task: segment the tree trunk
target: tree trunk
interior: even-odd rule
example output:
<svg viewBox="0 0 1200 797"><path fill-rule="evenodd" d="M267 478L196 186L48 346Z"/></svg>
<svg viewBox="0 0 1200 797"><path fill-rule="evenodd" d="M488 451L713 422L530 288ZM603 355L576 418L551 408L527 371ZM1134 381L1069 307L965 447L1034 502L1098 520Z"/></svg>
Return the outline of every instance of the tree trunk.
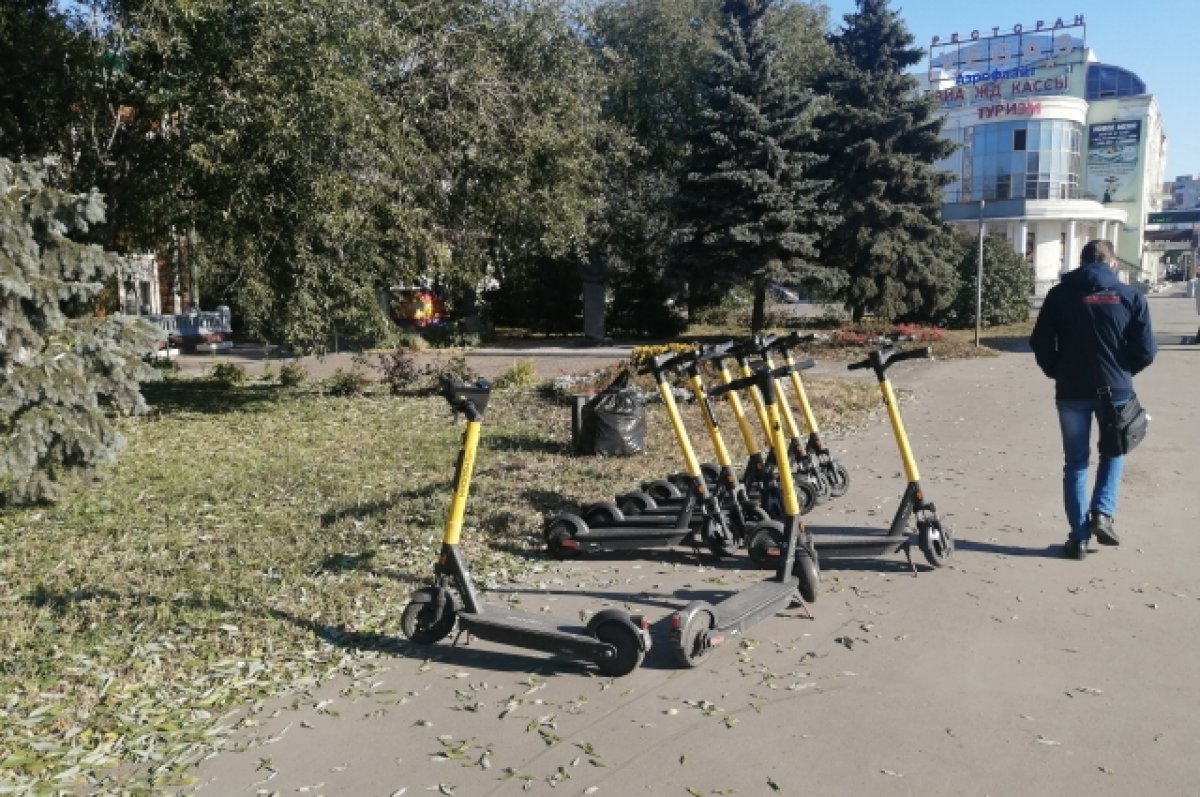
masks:
<svg viewBox="0 0 1200 797"><path fill-rule="evenodd" d="M752 334L757 334L763 330L765 326L765 310L767 287L767 282L765 277L759 277L755 279L754 288L754 295L751 319L751 330Z"/></svg>

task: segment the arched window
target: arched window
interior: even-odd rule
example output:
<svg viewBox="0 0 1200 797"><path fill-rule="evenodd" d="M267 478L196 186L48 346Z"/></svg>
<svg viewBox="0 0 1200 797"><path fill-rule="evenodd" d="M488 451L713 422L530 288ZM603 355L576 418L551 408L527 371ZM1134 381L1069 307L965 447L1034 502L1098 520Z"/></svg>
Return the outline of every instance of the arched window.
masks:
<svg viewBox="0 0 1200 797"><path fill-rule="evenodd" d="M1089 101L1146 94L1146 84L1134 73L1117 66L1098 64L1090 64L1088 68L1086 98Z"/></svg>

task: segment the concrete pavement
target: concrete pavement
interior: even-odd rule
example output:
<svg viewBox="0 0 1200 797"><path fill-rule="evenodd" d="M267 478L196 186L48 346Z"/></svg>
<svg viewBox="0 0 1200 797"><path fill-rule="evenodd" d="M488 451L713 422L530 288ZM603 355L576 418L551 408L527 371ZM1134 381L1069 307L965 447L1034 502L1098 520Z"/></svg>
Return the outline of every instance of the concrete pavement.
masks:
<svg viewBox="0 0 1200 797"><path fill-rule="evenodd" d="M698 595L717 597L761 577L734 562L700 567L683 552L548 564L541 582L516 585L491 595L566 618L610 604L643 611L652 617L655 647L642 668L616 682L593 676L583 664L477 641L466 647L407 648L369 685L338 675L317 692L264 707L253 733L270 743L219 755L197 767L198 794L454 795L582 794L1043 795L1195 795L1200 767L1200 684L1194 676L1200 653L1200 592L1193 568L1200 562L1197 407L1200 392L1200 346L1188 345L1197 323L1193 302L1177 294L1149 298L1162 349L1158 361L1137 380L1138 391L1153 418L1149 438L1128 461L1117 519L1122 547L1097 551L1084 562L1062 559L1061 457L1051 384L1024 352L966 361L904 363L892 375L896 385L916 394L903 410L925 489L955 533L959 545L951 567L911 574L900 556L846 563L824 562L822 593L808 620L795 608L755 626L741 645L717 651L692 671L673 666L665 617ZM883 416L866 429L830 442L853 478L848 496L807 516L813 524L887 525L904 484L895 448Z"/></svg>

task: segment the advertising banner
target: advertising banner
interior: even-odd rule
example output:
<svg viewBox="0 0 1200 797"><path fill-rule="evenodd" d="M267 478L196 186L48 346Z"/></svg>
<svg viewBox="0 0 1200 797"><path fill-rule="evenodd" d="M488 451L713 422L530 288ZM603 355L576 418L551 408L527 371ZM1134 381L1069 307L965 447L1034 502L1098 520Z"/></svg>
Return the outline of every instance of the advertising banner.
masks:
<svg viewBox="0 0 1200 797"><path fill-rule="evenodd" d="M1088 145L1086 161L1086 189L1104 203L1137 202L1140 179L1140 154L1141 120L1129 120L1095 124L1089 126Z"/></svg>

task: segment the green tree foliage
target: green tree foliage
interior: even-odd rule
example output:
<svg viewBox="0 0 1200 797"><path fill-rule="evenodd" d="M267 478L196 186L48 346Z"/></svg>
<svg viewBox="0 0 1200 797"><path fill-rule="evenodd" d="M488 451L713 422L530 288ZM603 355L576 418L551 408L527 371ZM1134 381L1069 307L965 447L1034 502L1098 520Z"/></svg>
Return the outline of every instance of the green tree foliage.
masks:
<svg viewBox="0 0 1200 797"><path fill-rule="evenodd" d="M85 92L91 61L87 35L73 28L68 17L57 10L53 0L6 0L0 7L0 155L14 159L36 158L53 153L68 157L76 150L71 133Z"/></svg>
<svg viewBox="0 0 1200 797"><path fill-rule="evenodd" d="M547 262L571 270L583 249L600 163L596 142L605 138L597 100L603 88L578 29L556 0L532 3L501 0L449 0L415 5L407 0L112 0L89 4L106 15L91 46L90 94L79 106L70 131L87 149L71 161L73 186L98 186L109 200L109 239L123 247L164 250L186 233L206 304L229 303L241 331L308 350L321 350L333 336L368 343L383 333L376 289L429 276L451 287L462 311L485 272L503 280L536 279Z"/></svg>
<svg viewBox="0 0 1200 797"><path fill-rule="evenodd" d="M1034 274L1032 266L1016 253L1005 237L1000 235L989 235L984 237L981 327L988 327L1026 321L1030 312L1030 298L1034 290ZM969 328L975 325L978 265L978 240L976 236L961 231L956 234L958 289L951 304L937 315L938 322L950 328Z"/></svg>
<svg viewBox="0 0 1200 797"><path fill-rule="evenodd" d="M145 407L138 384L157 375L140 358L154 348L154 332L143 322L121 317L96 318L90 310L103 283L116 272L117 260L113 254L75 240L103 219L104 205L98 193L70 194L49 186L44 165L0 160L0 377L0 489L16 500L52 500L62 479L72 471L87 471L99 463L112 461L123 443L112 422L112 414L141 412Z"/></svg>
<svg viewBox="0 0 1200 797"><path fill-rule="evenodd" d="M870 311L890 320L902 316L929 318L953 298L955 253L948 226L940 221L942 190L948 178L934 168L935 162L951 153L953 145L941 136L942 121L931 98L920 95L917 80L904 70L919 63L924 54L886 0L858 0L857 12L845 15L843 28L829 37L835 58L817 81L818 90L832 99L816 123L821 133L819 149L830 157L815 173L830 181L832 198L842 217L821 243L823 262L844 271L848 280L836 294L856 320Z"/></svg>
<svg viewBox="0 0 1200 797"><path fill-rule="evenodd" d="M612 269L610 326L623 331L661 336L675 334L686 320L672 308L684 296L685 276L669 270L669 244L672 227L670 200L686 165L690 133L698 124L701 111L696 85L700 75L709 69L721 20L721 0L608 0L594 7L589 26L600 65L608 79L604 113L625 135L622 151L606 153L607 170L602 201L603 212L592 226L593 245ZM771 4L763 17L763 27L775 45L774 70L803 84L828 56L823 34L826 22L824 8L788 1Z"/></svg>
<svg viewBox="0 0 1200 797"><path fill-rule="evenodd" d="M826 284L838 275L816 263L814 241L830 220L828 208L816 198L824 186L809 175L821 158L810 151L816 134L811 126L814 98L797 79L774 68L778 47L764 29L763 17L773 4L768 0L725 0L721 7L722 25L709 67L700 77L698 91L701 109L697 123L689 133L690 154L673 206L673 263L688 281L689 315L718 299L734 284L752 284L756 296L750 326L760 330L765 322L764 304L768 279L782 276L800 284Z"/></svg>

